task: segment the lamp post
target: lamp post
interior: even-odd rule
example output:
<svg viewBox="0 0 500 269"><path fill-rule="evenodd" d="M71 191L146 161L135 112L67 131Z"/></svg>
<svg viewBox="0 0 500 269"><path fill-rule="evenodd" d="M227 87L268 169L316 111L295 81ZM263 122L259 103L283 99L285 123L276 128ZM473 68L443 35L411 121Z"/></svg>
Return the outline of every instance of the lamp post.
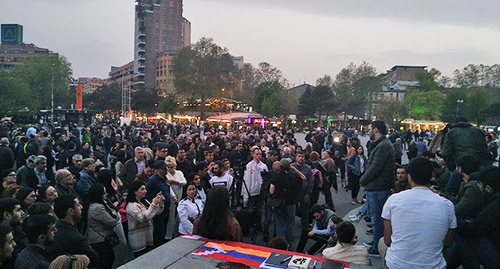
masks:
<svg viewBox="0 0 500 269"><path fill-rule="evenodd" d="M459 112L459 108L462 103L463 105L464 100L460 99L457 99L457 103L456 114L456 118L458 118Z"/></svg>
<svg viewBox="0 0 500 269"><path fill-rule="evenodd" d="M229 106L230 110L230 130L232 130L232 102L230 108ZM232 101L232 95L233 95L231 90L228 90L227 93L228 92L230 99L231 103ZM223 93L226 92L226 90L225 88L221 88L223 89L221 90Z"/></svg>
<svg viewBox="0 0 500 269"><path fill-rule="evenodd" d="M51 68L51 124L53 127L54 117L54 76L53 71L54 67L54 63L52 63Z"/></svg>

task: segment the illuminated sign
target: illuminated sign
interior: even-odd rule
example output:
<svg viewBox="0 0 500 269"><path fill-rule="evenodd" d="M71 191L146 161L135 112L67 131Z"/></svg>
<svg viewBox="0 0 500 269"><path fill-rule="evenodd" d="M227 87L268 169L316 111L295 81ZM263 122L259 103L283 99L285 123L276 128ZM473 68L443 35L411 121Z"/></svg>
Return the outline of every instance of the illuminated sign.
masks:
<svg viewBox="0 0 500 269"><path fill-rule="evenodd" d="M23 41L23 26L18 24L2 24L1 27L1 42L4 43L17 44L21 44Z"/></svg>

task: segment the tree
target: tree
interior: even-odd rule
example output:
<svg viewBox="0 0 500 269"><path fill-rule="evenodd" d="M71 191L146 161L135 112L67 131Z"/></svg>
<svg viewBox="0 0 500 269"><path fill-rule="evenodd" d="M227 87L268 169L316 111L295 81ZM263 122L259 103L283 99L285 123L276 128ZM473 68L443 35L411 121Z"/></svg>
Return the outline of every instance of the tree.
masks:
<svg viewBox="0 0 500 269"><path fill-rule="evenodd" d="M473 89L477 87L483 87L496 88L500 87L500 65L496 64L492 66L484 65L483 64L477 65L469 64L468 66L464 67L461 71L457 69L454 72L454 81L457 86L469 92Z"/></svg>
<svg viewBox="0 0 500 269"><path fill-rule="evenodd" d="M333 78L329 75L326 74L322 77L317 79L316 82L316 86L327 86L331 88L333 87L334 83Z"/></svg>
<svg viewBox="0 0 500 269"><path fill-rule="evenodd" d="M469 121L474 122L481 125L482 118L480 114L481 111L487 109L493 102L493 97L489 91L483 88L479 87L472 90L469 94L466 103L464 100L464 107L465 113Z"/></svg>
<svg viewBox="0 0 500 269"><path fill-rule="evenodd" d="M395 98L389 97L391 98L383 98L379 100L376 107L373 112L377 119L383 120L389 124L395 120L397 121L406 118L408 115L408 109L405 103Z"/></svg>
<svg viewBox="0 0 500 269"><path fill-rule="evenodd" d="M0 98L0 117L6 114L11 115L17 114L20 110L31 107L36 100L29 99L31 98L25 98L30 95L29 87L28 84L12 75L12 73L5 71L0 71L0 87L2 94L2 98Z"/></svg>
<svg viewBox="0 0 500 269"><path fill-rule="evenodd" d="M409 89L405 95L405 101L409 109L410 113L410 117L417 119L434 120L438 119L441 113L442 109L442 105L445 99L444 95L442 92L435 90L425 92L418 89Z"/></svg>
<svg viewBox="0 0 500 269"><path fill-rule="evenodd" d="M76 92L69 92L72 72L71 66L67 61L65 57L59 55L41 54L36 54L27 58L20 64L15 66L12 71L12 76L22 81L28 85L30 92L30 102L28 108L33 111L44 109L50 109L51 105L52 84L54 91L54 107L61 106L67 106L75 101Z"/></svg>
<svg viewBox="0 0 500 269"><path fill-rule="evenodd" d="M233 65L232 58L227 49L219 46L213 42L213 39L204 37L190 47L186 47L180 50L173 60L173 67L174 83L177 93L185 97L196 96L201 99L201 118L204 119L204 110L206 99L212 97L219 96L221 88L225 88L233 82L235 78L239 76L237 68Z"/></svg>
<svg viewBox="0 0 500 269"><path fill-rule="evenodd" d="M174 93L168 93L160 102L159 108L158 111L172 116L176 114L179 110L180 109L177 97Z"/></svg>
<svg viewBox="0 0 500 269"><path fill-rule="evenodd" d="M104 84L92 93L83 95L83 101L84 107L94 110L103 111L107 110L116 111L121 111L121 94L122 90L120 84L115 83L108 85Z"/></svg>
<svg viewBox="0 0 500 269"><path fill-rule="evenodd" d="M429 71L425 70L420 70L416 71L415 76L416 80L419 82L418 85L419 90L426 92L432 91L439 90L440 85L438 84L440 77L441 73L438 69L433 68Z"/></svg>
<svg viewBox="0 0 500 269"><path fill-rule="evenodd" d="M332 107L334 107L335 103L334 102L333 92L332 92L330 87L325 85L323 86L319 86L314 89L313 88L312 95L313 102L312 107L313 109L318 112L318 117L320 124L321 126L322 124L322 113L325 112L330 111Z"/></svg>
<svg viewBox="0 0 500 269"><path fill-rule="evenodd" d="M270 81L261 83L256 87L255 92L255 98L253 104L254 109L260 112L262 108L262 104L265 99L268 98L275 93L280 94L284 93L285 88L278 82L280 81L273 80L275 81Z"/></svg>
<svg viewBox="0 0 500 269"><path fill-rule="evenodd" d="M299 118L303 118L314 117L315 111L314 104L314 100L311 87L307 87L301 97L300 96L298 114Z"/></svg>
<svg viewBox="0 0 500 269"><path fill-rule="evenodd" d="M364 62L359 66L357 66L351 62L348 66L342 69L336 76L333 89L335 100L341 100L337 107L337 112L344 112L348 114L359 116L364 116L370 93L380 91L382 84L381 78L377 76L376 68L365 62Z"/></svg>
<svg viewBox="0 0 500 269"><path fill-rule="evenodd" d="M458 89L453 89L446 97L442 107L441 118L442 121L447 122L454 122L455 119L457 115L456 116L457 110L457 100L464 100L464 103L467 103L467 93L463 89L457 88ZM463 109L461 111L463 115Z"/></svg>
<svg viewBox="0 0 500 269"><path fill-rule="evenodd" d="M257 85L264 82L278 81L283 87L288 88L290 87L288 80L287 80L282 76L282 72L276 67L274 67L270 64L266 62L262 62L258 64L258 68L254 70L254 75L255 81Z"/></svg>
<svg viewBox="0 0 500 269"><path fill-rule="evenodd" d="M145 89L140 89L132 93L131 96L132 97L131 106L132 110L141 112L147 114L151 114L155 113L158 106L159 100L159 98L157 94L157 90L153 90L153 91Z"/></svg>

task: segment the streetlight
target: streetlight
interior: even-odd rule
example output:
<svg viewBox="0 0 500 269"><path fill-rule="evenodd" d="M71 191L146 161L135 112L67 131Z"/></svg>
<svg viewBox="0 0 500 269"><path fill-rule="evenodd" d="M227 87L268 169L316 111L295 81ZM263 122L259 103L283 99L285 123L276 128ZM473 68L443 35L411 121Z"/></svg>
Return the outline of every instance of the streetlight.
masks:
<svg viewBox="0 0 500 269"><path fill-rule="evenodd" d="M456 118L458 118L459 112L459 108L462 103L463 105L464 100L460 99L457 99L457 103L456 114Z"/></svg>
<svg viewBox="0 0 500 269"><path fill-rule="evenodd" d="M229 107L230 109L230 131L232 128L232 103L231 106ZM230 101L232 102L232 98L233 94L231 90L228 90L229 98L230 96ZM227 89L223 88L221 90L223 93L227 91L225 90Z"/></svg>
<svg viewBox="0 0 500 269"><path fill-rule="evenodd" d="M54 66L56 64L52 63L51 68L51 124L53 128L54 126L54 91L54 76L53 72Z"/></svg>

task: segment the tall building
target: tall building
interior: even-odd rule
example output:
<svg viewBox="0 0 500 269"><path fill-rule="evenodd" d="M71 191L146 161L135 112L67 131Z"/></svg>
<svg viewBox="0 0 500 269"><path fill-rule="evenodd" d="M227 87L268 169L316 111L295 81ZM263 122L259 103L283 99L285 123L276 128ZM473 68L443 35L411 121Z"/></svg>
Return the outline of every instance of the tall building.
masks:
<svg viewBox="0 0 500 269"><path fill-rule="evenodd" d="M134 74L133 70L134 66L134 62L132 61L120 67L112 66L111 65L111 70L109 73L109 77L107 80L108 85L111 84L116 83L122 87L123 88L128 88L133 86L133 78Z"/></svg>
<svg viewBox="0 0 500 269"><path fill-rule="evenodd" d="M191 23L182 17L183 9L182 0L136 0L135 13L135 33L134 66L134 89L146 88L147 89L152 89L156 87L156 80L157 58L161 52L167 51L178 50L185 46L190 41Z"/></svg>

